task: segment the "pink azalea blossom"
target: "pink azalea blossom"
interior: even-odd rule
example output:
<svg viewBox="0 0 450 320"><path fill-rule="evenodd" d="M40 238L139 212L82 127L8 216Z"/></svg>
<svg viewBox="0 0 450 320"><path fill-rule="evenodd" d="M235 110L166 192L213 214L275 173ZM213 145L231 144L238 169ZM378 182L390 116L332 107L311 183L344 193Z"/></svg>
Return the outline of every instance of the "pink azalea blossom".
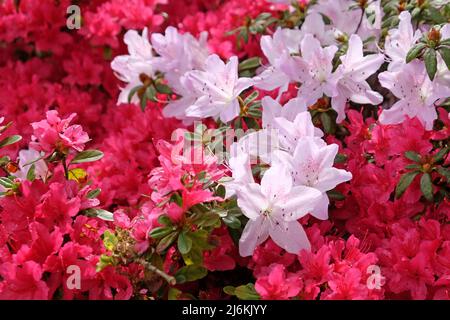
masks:
<svg viewBox="0 0 450 320"><path fill-rule="evenodd" d="M70 123L76 116L75 112L64 119L59 118L58 112L54 110L46 112L46 120L42 120L31 124L33 128L33 141L31 145L36 151L43 151L48 154L56 150L66 153L72 149L79 152L84 150L85 144L90 140L88 134L84 131L80 125L70 125Z"/></svg>

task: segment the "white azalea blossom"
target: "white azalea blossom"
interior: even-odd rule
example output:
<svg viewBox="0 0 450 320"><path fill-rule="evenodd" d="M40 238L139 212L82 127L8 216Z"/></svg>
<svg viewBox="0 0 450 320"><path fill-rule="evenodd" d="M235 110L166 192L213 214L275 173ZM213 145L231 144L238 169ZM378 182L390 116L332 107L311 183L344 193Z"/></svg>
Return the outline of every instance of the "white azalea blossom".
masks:
<svg viewBox="0 0 450 320"><path fill-rule="evenodd" d="M352 174L344 170L333 167L334 161L338 151L338 145L334 144L328 145L322 140L307 137L299 140L293 153L281 151L275 151L274 158L274 163L280 162L286 166L292 175L294 186L300 185L314 188L320 192L321 196L320 200L311 212L316 218L324 220L328 218L328 207L329 201L326 192L333 189L339 184L347 181L352 178Z"/></svg>
<svg viewBox="0 0 450 320"><path fill-rule="evenodd" d="M279 92L280 94L287 90L288 86L292 79L282 70L284 65L291 59L291 54L299 54L299 45L302 35L300 31L296 29L284 29L278 28L272 36L265 35L261 37L261 49L268 60L270 64L268 67L263 67L261 72L253 78L256 87L266 90L273 90L279 88Z"/></svg>
<svg viewBox="0 0 450 320"><path fill-rule="evenodd" d="M313 188L302 186L293 186L292 178L286 168L282 165L275 165L266 171L260 183L262 184L250 183L237 190L238 205L249 219L245 227L239 242L239 251L242 256L248 256L252 254L256 246L262 243L269 237L282 248L291 253L297 254L302 249L310 250L310 244L306 234L301 225L297 220L305 215L314 208L321 196L320 192Z"/></svg>
<svg viewBox="0 0 450 320"><path fill-rule="evenodd" d="M345 107L347 100L362 104L371 104L375 105L379 104L383 101L383 97L378 93L372 90L366 80L368 77L376 72L384 62L384 56L380 54L363 55L363 43L359 36L353 34L349 40L348 50L345 55L341 57L342 64L338 68L336 72L339 78L337 85L337 93L332 99L332 106L338 113L337 121L340 122L345 118Z"/></svg>
<svg viewBox="0 0 450 320"><path fill-rule="evenodd" d="M414 30L411 21L411 15L408 11L404 11L400 13L399 18L400 22L399 23L398 28L389 30L388 36L386 37L385 46L385 54L392 60L389 64L388 71L398 71L402 66L406 64L406 57L408 52L411 48L422 35L419 29L414 32Z"/></svg>
<svg viewBox="0 0 450 320"><path fill-rule="evenodd" d="M450 87L441 84L436 78L432 82L427 74L423 61L415 60L403 66L399 71L388 71L384 72L379 75L379 80L382 86L390 90L399 100L387 110L383 110L379 119L382 124L395 124L403 122L406 116L411 118L416 117L420 120L427 130L431 130L433 126L433 122L437 117L437 113L434 104L436 101L442 98L450 97Z"/></svg>
<svg viewBox="0 0 450 320"><path fill-rule="evenodd" d="M312 34L306 34L301 43L301 57L293 57L290 63L283 65L283 71L293 79L301 83L299 90L299 95L305 100L307 105L313 104L325 94L331 97L337 94L337 78L332 72L333 68L332 61L338 48L334 45L323 48L318 40Z"/></svg>
<svg viewBox="0 0 450 320"><path fill-rule="evenodd" d="M154 58L151 45L148 38L148 31L146 27L140 36L136 30L131 30L127 31L124 37L124 41L127 45L129 54L115 57L111 64L112 68L120 80L127 83L125 87L121 88L121 92L118 99L118 104L123 103L128 103L128 98L132 89L139 85L143 84L139 75L144 74L150 77L154 76L153 58ZM133 103L138 103L139 99L135 94L130 101Z"/></svg>
<svg viewBox="0 0 450 320"><path fill-rule="evenodd" d="M190 117L204 118L211 117L218 118L225 123L230 121L239 115L240 109L238 98L242 92L253 84L251 78L238 78L238 57L231 57L228 63L225 64L217 55L212 55L207 58L204 68L204 71L196 70L186 73L186 78L191 84L197 98L193 105L189 106L186 110L186 115Z"/></svg>
<svg viewBox="0 0 450 320"><path fill-rule="evenodd" d="M48 175L48 168L45 161L43 159L42 155L37 151L33 149L24 149L19 151L18 160L19 171L13 174L18 178L23 180L27 179L28 172L34 165L34 174L36 178L41 179L46 179Z"/></svg>
<svg viewBox="0 0 450 320"><path fill-rule="evenodd" d="M202 70L205 62L209 55L209 51L207 45L207 32L201 33L198 40L188 33L180 34L176 28L169 27L165 30L165 34L154 33L151 37L151 42L154 50L160 55L153 60L154 68L165 73L165 78L170 86L179 94L183 94L183 84L180 83L180 78L187 72L193 70Z"/></svg>

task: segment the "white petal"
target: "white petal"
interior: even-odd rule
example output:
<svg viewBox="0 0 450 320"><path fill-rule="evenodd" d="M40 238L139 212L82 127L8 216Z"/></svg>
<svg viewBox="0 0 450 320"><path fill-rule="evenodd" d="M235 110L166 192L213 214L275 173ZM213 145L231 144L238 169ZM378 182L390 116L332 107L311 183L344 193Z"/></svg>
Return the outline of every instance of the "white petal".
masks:
<svg viewBox="0 0 450 320"><path fill-rule="evenodd" d="M303 249L310 250L311 248L310 243L304 230L300 223L296 221L292 221L287 223L281 223L275 228L270 229L270 236L275 243L282 248L288 252L293 254L297 254Z"/></svg>
<svg viewBox="0 0 450 320"><path fill-rule="evenodd" d="M220 113L220 120L225 123L228 123L239 115L240 109L238 100L237 99L232 102L226 106L222 108L222 110Z"/></svg>
<svg viewBox="0 0 450 320"><path fill-rule="evenodd" d="M265 210L268 206L266 198L261 191L261 185L254 183L249 184L245 185L237 191L238 200L237 201L238 205L242 210L245 216L252 220L256 219L260 216L261 210Z"/></svg>
<svg viewBox="0 0 450 320"><path fill-rule="evenodd" d="M352 174L349 172L342 169L332 168L327 168L322 170L319 176L319 181L314 187L323 192L331 190L341 183L351 180Z"/></svg>
<svg viewBox="0 0 450 320"><path fill-rule="evenodd" d="M280 163L272 164L272 167L265 172L263 177L261 181L261 190L268 200L272 202L285 196L291 191L292 187L292 178L286 166Z"/></svg>
<svg viewBox="0 0 450 320"><path fill-rule="evenodd" d="M261 217L256 220L249 220L246 225L239 241L239 251L240 255L244 257L252 255L256 247L267 239L269 235L269 224L268 219Z"/></svg>
<svg viewBox="0 0 450 320"><path fill-rule="evenodd" d="M297 220L312 211L322 197L322 193L318 190L314 188L303 186L295 186L292 190L288 196L283 198L276 202L274 209L276 215L287 221L292 221Z"/></svg>
<svg viewBox="0 0 450 320"><path fill-rule="evenodd" d="M317 204L311 212L310 211L311 215L318 219L323 220L329 219L328 218L328 211L329 201L328 197L326 193L323 193L321 198L318 202Z"/></svg>

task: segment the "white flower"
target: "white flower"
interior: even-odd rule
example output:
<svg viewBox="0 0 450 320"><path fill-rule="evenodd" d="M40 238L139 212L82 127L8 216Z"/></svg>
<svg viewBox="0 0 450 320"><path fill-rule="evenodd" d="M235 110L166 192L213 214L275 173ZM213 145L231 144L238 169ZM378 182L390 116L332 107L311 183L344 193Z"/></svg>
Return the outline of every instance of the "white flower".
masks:
<svg viewBox="0 0 450 320"><path fill-rule="evenodd" d="M225 64L217 55L212 55L207 58L204 68L204 71L196 70L186 73L186 79L191 82L191 85L194 90L194 94L197 98L194 104L190 106L186 109L186 115L190 117L203 118L211 117L218 118L225 123L230 121L239 115L240 109L238 97L243 91L252 85L252 80L249 78L238 78L238 58L234 56L230 58L229 62Z"/></svg>
<svg viewBox="0 0 450 320"><path fill-rule="evenodd" d="M399 70L394 72L388 71L384 72L379 75L379 80L382 86L390 90L399 100L389 109L382 112L379 119L381 124L397 124L403 122L406 116L411 118L416 117L421 121L426 130L431 130L433 126L433 122L437 117L437 115L434 104L438 99L450 97L450 88L439 83L438 79L430 80L427 73L423 61L415 60L402 66Z"/></svg>
<svg viewBox="0 0 450 320"><path fill-rule="evenodd" d="M32 166L34 165L34 172L36 178L41 179L46 179L48 174L48 168L40 153L33 149L24 149L19 151L18 161L19 171L14 174L18 179L27 180L27 175Z"/></svg>
<svg viewBox="0 0 450 320"><path fill-rule="evenodd" d="M307 111L307 107L304 101L300 98L295 98L290 100L283 106L280 105L280 103L269 96L265 96L261 101L262 107L262 124L263 128L273 128L275 123L275 118L282 117L289 121L293 121L299 112Z"/></svg>
<svg viewBox="0 0 450 320"><path fill-rule="evenodd" d="M330 19L333 27L344 33L349 34L355 33L361 18L362 10L359 8L352 10L351 6L355 4L355 2L350 0L319 0L316 4L312 6L309 10L310 13L314 12L322 14Z"/></svg>
<svg viewBox="0 0 450 320"><path fill-rule="evenodd" d="M237 143L241 151L248 154L253 158L257 158L264 163L270 164L273 152L280 149L286 151L293 152L298 141L305 137L312 137L320 140L324 133L313 125L310 113L309 113L303 100L299 98L292 99L286 103L283 107L276 101L270 97L264 97L262 100L262 108L263 106L262 119L263 129L258 131L249 133L242 137Z"/></svg>
<svg viewBox="0 0 450 320"><path fill-rule="evenodd" d="M129 54L115 57L111 63L111 66L119 79L128 84L122 89L118 99L118 104L123 103L128 103L128 97L131 90L137 86L142 84L140 77L141 73L150 77L154 77L154 70L152 64L153 56L152 47L148 39L148 31L146 27L140 36L137 31L133 30L127 31L124 37L124 41L127 45ZM137 103L139 99L135 94L130 102Z"/></svg>
<svg viewBox="0 0 450 320"><path fill-rule="evenodd" d="M328 219L328 208L329 200L325 191L331 190L341 183L352 179L352 174L344 170L333 167L335 157L338 151L338 145L334 144L328 145L322 140L315 139L310 137L306 137L298 141L297 145L292 155L286 152L280 151L274 151L273 164L281 163L286 166L292 176L294 186L305 186L313 188L320 192L321 196L319 201L310 213L318 219Z"/></svg>
<svg viewBox="0 0 450 320"><path fill-rule="evenodd" d="M209 53L207 45L207 32L202 32L198 40L188 33L180 34L176 28L172 27L168 27L165 31L165 35L157 33L152 34L151 41L154 50L160 55L153 60L154 68L165 73L164 77L175 92L182 94L183 86L180 82L180 78L187 72L195 69L202 70Z"/></svg>
<svg viewBox="0 0 450 320"><path fill-rule="evenodd" d="M284 29L278 28L272 36L265 35L261 37L260 45L262 50L269 62L270 66L261 68L263 71L253 78L255 82L255 86L264 90L272 90L280 88L279 93L280 95L287 90L288 86L291 81L290 77L282 70L282 66L291 58L291 54L299 53L299 46L302 35L300 31L295 29Z"/></svg>
<svg viewBox="0 0 450 320"><path fill-rule="evenodd" d="M312 12L306 16L305 20L301 27L301 40L307 34L311 34L320 41L321 45L325 46L335 44L335 30L326 26L323 20L322 15L317 12Z"/></svg>
<svg viewBox="0 0 450 320"><path fill-rule="evenodd" d="M283 71L293 79L300 82L299 94L305 101L307 105L312 105L325 94L330 97L337 95L336 83L338 79L332 72L333 66L332 61L338 49L335 45L322 48L320 42L310 34L306 34L301 43L301 57L293 57L290 62L283 65Z"/></svg>
<svg viewBox="0 0 450 320"><path fill-rule="evenodd" d="M347 100L362 104L379 104L383 101L383 97L378 93L372 90L366 80L371 75L375 73L384 62L384 55L380 54L363 55L363 44L361 38L356 35L352 35L349 40L347 53L341 57L342 63L335 72L339 77L337 88L338 94L332 98L332 106L338 113L337 121L340 122L345 118L345 107Z"/></svg>
<svg viewBox="0 0 450 320"><path fill-rule="evenodd" d="M297 220L306 215L309 211L313 209L320 198L321 194L318 190L303 186L293 186L291 177L286 168L281 165L275 165L266 171L260 183L262 184L250 183L237 190L238 205L249 219L245 227L239 242L239 251L241 256L248 256L252 254L256 246L262 243L270 236L275 243L287 251L294 254L298 254L301 249L310 249L310 245L305 232L300 224Z"/></svg>
<svg viewBox="0 0 450 320"><path fill-rule="evenodd" d="M255 182L251 170L250 156L242 150L239 150L234 156L232 155L229 160L229 166L232 172L232 179L224 184L226 188L226 199L235 195L237 190L246 184ZM238 147L234 143L233 146Z"/></svg>
<svg viewBox="0 0 450 320"><path fill-rule="evenodd" d="M408 52L415 43L421 36L421 33L418 29L415 33L411 21L411 16L408 11L404 11L400 13L399 18L400 22L399 23L398 28L389 30L388 35L385 41L385 54L392 60L389 65L388 70L391 71L398 71L406 62L406 57Z"/></svg>

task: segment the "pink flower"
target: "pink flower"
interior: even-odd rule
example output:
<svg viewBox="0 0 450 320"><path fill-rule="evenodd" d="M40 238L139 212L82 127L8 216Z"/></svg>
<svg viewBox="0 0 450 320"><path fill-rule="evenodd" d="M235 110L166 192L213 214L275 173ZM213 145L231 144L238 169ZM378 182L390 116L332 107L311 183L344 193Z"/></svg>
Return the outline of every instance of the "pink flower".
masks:
<svg viewBox="0 0 450 320"><path fill-rule="evenodd" d="M367 285L361 283L361 271L355 268L351 268L343 274L340 274L333 277L333 279L328 282L330 292L326 298L328 300L360 300L367 299Z"/></svg>
<svg viewBox="0 0 450 320"><path fill-rule="evenodd" d="M75 118L76 114L74 113L64 119L59 118L58 112L55 110L51 110L46 113L47 117L46 120L32 123L33 131L33 142L29 144L36 150L43 151L48 154L56 150L65 153L69 152L72 149L79 152L84 150L85 143L89 142L89 137L87 133L83 131L82 127L79 125L70 125L70 122Z"/></svg>
<svg viewBox="0 0 450 320"><path fill-rule="evenodd" d="M45 282L41 280L43 273L41 266L37 263L32 261L27 261L21 267L10 263L3 264L0 269L0 273L4 280L3 281L0 286L0 299L11 300L43 300L49 298L48 294L49 290Z"/></svg>
<svg viewBox="0 0 450 320"><path fill-rule="evenodd" d="M49 227L57 225L63 233L67 233L71 231L72 227L72 219L80 210L81 200L76 196L70 195L64 185L60 183L52 183L49 187L49 191L42 196L42 202L36 208L36 217L46 225Z"/></svg>
<svg viewBox="0 0 450 320"><path fill-rule="evenodd" d="M297 295L301 289L302 283L301 279L298 275L287 272L282 264L273 264L266 269L266 275L262 276L258 278L255 284L255 289L260 295L262 299L275 300L279 300L288 299Z"/></svg>

